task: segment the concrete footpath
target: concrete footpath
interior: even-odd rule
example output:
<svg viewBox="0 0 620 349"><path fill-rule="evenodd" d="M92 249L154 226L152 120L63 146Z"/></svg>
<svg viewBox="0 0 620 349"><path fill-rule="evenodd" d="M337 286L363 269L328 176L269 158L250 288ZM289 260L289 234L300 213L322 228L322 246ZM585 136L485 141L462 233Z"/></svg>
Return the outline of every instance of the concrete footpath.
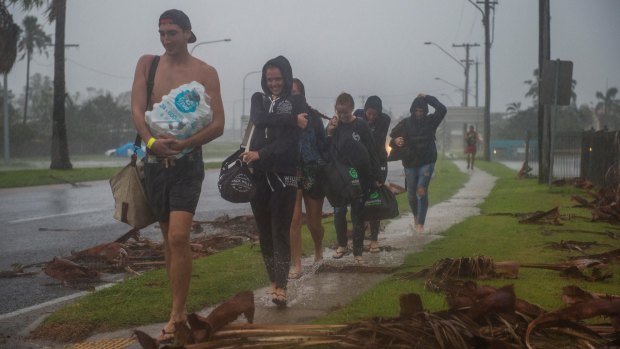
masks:
<svg viewBox="0 0 620 349"><path fill-rule="evenodd" d="M267 295L267 287L255 290L255 299L256 311L254 320L255 324L273 324L277 323L296 324L305 323L328 313L332 310L347 303L363 292L390 275L373 274L314 272L318 267L311 256L302 260L303 274L301 278L288 282L288 308L280 309L273 305ZM478 205L487 197L494 185L496 178L478 169L467 171L465 161L454 161L461 171L469 173L470 179L452 198L429 208L425 226L426 232L422 234L415 233L412 226L413 216L409 213L389 222L379 237L379 246L391 246L390 252L383 250L377 254L364 253L364 258L368 266L396 267L402 264L405 256L413 252L420 251L428 242L441 237L441 233L453 225L479 213ZM24 314L31 322L15 336L6 340L0 347L13 348L140 348L136 341L131 340L133 328L114 332L97 334L80 344L64 345L27 341L23 339L45 315L41 313L37 319L31 314ZM349 264L353 264L353 255L348 255L339 260L331 258L333 250L325 248L323 263L335 266ZM159 334L165 323L158 323L137 328L155 337ZM201 310L202 315L208 314L212 308ZM428 193L432 196L432 182Z"/></svg>

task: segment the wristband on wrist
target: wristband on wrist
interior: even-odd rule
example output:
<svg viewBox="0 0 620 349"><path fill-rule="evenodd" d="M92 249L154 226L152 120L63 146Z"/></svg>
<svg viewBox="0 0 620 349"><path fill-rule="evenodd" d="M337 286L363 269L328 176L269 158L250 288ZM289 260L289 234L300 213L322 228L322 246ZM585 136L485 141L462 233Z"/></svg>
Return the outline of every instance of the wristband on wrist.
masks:
<svg viewBox="0 0 620 349"><path fill-rule="evenodd" d="M146 145L148 149L151 149L156 140L156 138L152 137L150 137Z"/></svg>

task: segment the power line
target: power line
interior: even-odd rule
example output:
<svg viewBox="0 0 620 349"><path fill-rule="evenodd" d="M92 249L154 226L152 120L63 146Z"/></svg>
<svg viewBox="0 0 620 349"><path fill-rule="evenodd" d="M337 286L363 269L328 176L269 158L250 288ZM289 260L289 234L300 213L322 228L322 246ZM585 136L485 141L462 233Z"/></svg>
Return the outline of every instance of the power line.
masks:
<svg viewBox="0 0 620 349"><path fill-rule="evenodd" d="M65 58L65 60L71 62L84 69L106 76L114 78L130 80L134 78L133 77L123 76L109 73L87 66L82 64L74 60L69 58Z"/></svg>

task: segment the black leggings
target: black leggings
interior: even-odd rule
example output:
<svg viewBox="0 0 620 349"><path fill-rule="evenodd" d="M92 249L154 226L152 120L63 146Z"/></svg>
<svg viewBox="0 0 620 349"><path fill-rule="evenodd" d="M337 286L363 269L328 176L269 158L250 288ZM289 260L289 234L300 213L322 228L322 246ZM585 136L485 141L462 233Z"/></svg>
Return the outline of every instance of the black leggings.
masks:
<svg viewBox="0 0 620 349"><path fill-rule="evenodd" d="M251 205L258 229L261 250L266 269L271 282L276 284L276 287L286 289L290 259L290 229L295 203L297 189L295 186L285 185L281 176L271 173L260 172L255 174L255 179L257 186L257 192L252 201Z"/></svg>

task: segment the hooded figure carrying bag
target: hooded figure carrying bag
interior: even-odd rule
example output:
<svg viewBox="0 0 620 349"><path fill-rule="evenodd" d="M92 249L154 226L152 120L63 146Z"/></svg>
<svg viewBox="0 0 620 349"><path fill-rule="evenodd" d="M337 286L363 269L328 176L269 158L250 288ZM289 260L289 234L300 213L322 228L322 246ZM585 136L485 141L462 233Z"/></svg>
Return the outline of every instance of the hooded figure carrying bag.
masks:
<svg viewBox="0 0 620 349"><path fill-rule="evenodd" d="M136 150L140 147L141 139L138 133L134 143L134 153L131 157L130 163L123 168L112 177L109 181L115 202L115 207L114 218L131 226L138 229L148 226L156 221L144 189L142 163L138 163L137 159ZM151 64L149 75L147 82L147 107L150 102L150 98L153 87L155 74L160 56L155 56Z"/></svg>

